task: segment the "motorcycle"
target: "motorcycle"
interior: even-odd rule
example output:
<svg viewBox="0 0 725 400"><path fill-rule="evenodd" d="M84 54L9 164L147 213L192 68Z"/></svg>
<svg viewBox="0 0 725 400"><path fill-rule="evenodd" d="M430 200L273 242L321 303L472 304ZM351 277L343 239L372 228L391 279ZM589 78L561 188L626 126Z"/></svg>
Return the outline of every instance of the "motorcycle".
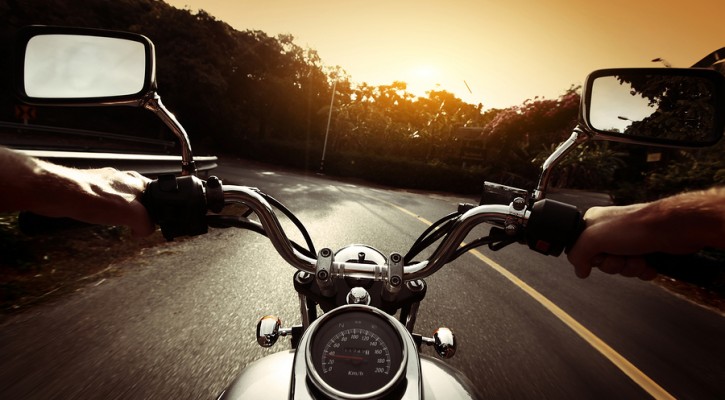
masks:
<svg viewBox="0 0 725 400"><path fill-rule="evenodd" d="M162 176L150 183L141 199L167 239L205 234L209 227L247 229L267 236L280 256L297 271L292 276L299 299L302 324L284 328L276 316L261 317L255 330L259 346L272 347L280 337L291 336L292 349L272 354L251 364L219 398L360 399L461 399L481 397L465 376L442 361L420 353L421 346L431 346L442 360L457 353L456 335L444 326L428 337L414 333L418 310L426 295L426 278L470 250L484 245L495 251L516 242L544 255L558 256L573 245L584 226L581 211L571 205L546 198L546 191L554 168L571 150L590 140L605 140L670 147L700 147L715 144L725 131L725 119L720 111L725 103L725 77L709 68L608 69L591 72L584 85L578 126L542 165L540 180L533 191L486 182L480 204L463 204L425 230L407 251L386 253L361 243L335 250L315 247L305 227L286 206L257 188L224 184L219 178L198 179L188 135L173 115L165 108L156 92L154 44L144 36L128 33L85 29L35 26L20 33L17 93L25 103L40 105L89 106L93 105L142 107L156 114L178 138L182 149L181 175ZM283 213L298 228L305 243L293 242L282 226L277 213ZM465 242L471 230L484 223L491 226L488 236ZM225 207L242 204L246 211L238 215L221 214Z"/></svg>

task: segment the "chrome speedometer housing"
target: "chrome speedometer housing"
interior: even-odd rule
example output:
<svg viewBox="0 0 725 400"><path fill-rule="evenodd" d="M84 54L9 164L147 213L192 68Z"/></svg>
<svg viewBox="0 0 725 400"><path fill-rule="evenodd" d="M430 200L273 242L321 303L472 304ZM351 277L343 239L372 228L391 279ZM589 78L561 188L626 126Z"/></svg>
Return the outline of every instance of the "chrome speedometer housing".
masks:
<svg viewBox="0 0 725 400"><path fill-rule="evenodd" d="M310 327L304 346L306 364L308 377L314 388L327 397L339 399L371 399L380 398L397 389L404 380L410 347L406 337L407 333L394 318L375 308L362 305L347 305L327 313Z"/></svg>

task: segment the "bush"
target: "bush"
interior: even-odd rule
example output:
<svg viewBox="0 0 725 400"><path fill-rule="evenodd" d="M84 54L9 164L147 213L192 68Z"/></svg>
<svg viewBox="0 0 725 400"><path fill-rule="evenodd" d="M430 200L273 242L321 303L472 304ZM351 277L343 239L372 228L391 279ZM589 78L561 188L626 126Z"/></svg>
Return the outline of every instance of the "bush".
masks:
<svg viewBox="0 0 725 400"><path fill-rule="evenodd" d="M362 179L384 185L402 188L471 194L480 193L487 175L491 181L490 168L482 167L463 168L438 162L425 163L370 154L347 152L327 153L323 172L330 175ZM320 167L322 144L311 142L304 143L287 141L258 141L244 143L241 150L243 157L309 171L318 171Z"/></svg>
<svg viewBox="0 0 725 400"><path fill-rule="evenodd" d="M363 179L390 186L413 189L463 193L469 194L478 193L482 190L485 170L479 169L469 169L441 164L427 164L401 159L392 159L373 155L351 154L340 154L331 156L325 167L326 172L336 175Z"/></svg>

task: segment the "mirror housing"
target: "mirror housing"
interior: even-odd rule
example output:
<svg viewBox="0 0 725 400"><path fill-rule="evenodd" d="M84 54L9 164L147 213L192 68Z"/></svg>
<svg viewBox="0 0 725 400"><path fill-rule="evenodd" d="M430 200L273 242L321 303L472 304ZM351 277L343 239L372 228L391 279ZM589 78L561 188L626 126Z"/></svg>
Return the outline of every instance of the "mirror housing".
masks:
<svg viewBox="0 0 725 400"><path fill-rule="evenodd" d="M152 43L146 36L125 32L79 28L44 26L30 26L20 31L17 48L16 77L16 91L22 102L38 105L139 105L139 101L156 90L155 63L155 51Z"/></svg>
<svg viewBox="0 0 725 400"><path fill-rule="evenodd" d="M172 132L181 143L181 175L195 175L197 171L188 135L175 116L166 109L157 93L154 46L147 37L133 33L83 28L43 26L30 26L20 31L17 46L15 68L15 84L16 92L21 101L29 104L45 106L115 106L119 105L141 107L154 113Z"/></svg>
<svg viewBox="0 0 725 400"><path fill-rule="evenodd" d="M607 69L595 71L588 76L584 88L580 110L580 125L597 139L673 147L704 147L713 145L721 139L725 130L725 77L712 69L688 68L630 68L626 69Z"/></svg>

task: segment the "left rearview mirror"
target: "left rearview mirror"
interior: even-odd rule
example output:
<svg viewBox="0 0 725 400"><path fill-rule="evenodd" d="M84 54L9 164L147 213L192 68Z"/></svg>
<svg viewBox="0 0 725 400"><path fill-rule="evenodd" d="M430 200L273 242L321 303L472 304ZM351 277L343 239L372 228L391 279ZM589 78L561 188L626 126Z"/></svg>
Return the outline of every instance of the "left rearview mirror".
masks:
<svg viewBox="0 0 725 400"><path fill-rule="evenodd" d="M88 29L34 26L21 31L19 47L17 91L24 102L36 104L132 104L149 92L155 89L155 65L153 44L144 36L131 33Z"/></svg>
<svg viewBox="0 0 725 400"><path fill-rule="evenodd" d="M163 105L156 89L154 45L147 37L133 33L81 28L31 26L20 31L17 50L15 90L22 102L38 105L87 106L103 106L118 105L142 107L158 116L171 130L181 143L182 175L196 174L196 168L188 135L177 119Z"/></svg>
<svg viewBox="0 0 725 400"><path fill-rule="evenodd" d="M636 143L683 147L702 147L712 145L719 141L725 129L725 77L711 69L637 68L633 69L613 69L594 71L587 79L583 93L580 120L588 130L603 139Z"/></svg>

